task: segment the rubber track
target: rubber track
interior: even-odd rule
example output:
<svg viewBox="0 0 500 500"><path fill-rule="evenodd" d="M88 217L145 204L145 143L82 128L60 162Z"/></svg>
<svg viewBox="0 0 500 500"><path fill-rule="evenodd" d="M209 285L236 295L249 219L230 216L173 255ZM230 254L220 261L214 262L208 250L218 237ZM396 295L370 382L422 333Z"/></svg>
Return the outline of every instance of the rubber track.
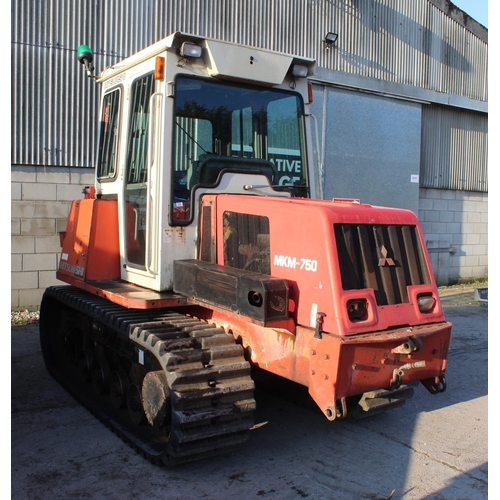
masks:
<svg viewBox="0 0 500 500"><path fill-rule="evenodd" d="M250 365L244 358L243 349L222 329L203 321L183 315L173 310L144 311L127 309L81 290L66 286L49 288L45 291L40 314L40 331L43 355L49 372L83 405L137 451L155 464L169 466L201 459L236 450L248 439L248 432L253 424L253 412L256 406L253 395L254 383L250 374ZM148 424L137 426L111 405L109 398L97 395L92 386L70 377L47 348L47 339L53 332L48 331L49 318L61 304L92 318L133 342L137 349L148 351L156 358L163 369L170 389L171 409L170 437L157 437Z"/></svg>

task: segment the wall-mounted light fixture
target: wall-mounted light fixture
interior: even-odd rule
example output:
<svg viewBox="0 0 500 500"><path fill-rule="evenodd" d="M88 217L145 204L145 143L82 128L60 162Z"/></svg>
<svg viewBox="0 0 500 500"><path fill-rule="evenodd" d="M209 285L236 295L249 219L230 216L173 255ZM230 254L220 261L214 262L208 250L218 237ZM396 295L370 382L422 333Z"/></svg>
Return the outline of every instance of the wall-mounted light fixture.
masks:
<svg viewBox="0 0 500 500"><path fill-rule="evenodd" d="M328 47L332 46L336 44L338 38L338 34L337 33L329 32L325 35L324 42L325 43L326 43Z"/></svg>

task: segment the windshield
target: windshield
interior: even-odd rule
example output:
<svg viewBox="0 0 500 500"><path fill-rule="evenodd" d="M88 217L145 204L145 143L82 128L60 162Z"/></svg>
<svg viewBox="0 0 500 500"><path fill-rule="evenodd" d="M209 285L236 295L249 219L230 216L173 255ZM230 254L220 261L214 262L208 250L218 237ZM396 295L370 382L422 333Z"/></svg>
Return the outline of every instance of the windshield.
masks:
<svg viewBox="0 0 500 500"><path fill-rule="evenodd" d="M267 175L272 185L290 189L294 195L307 196L306 177L307 172L303 134L303 105L299 94L275 89L251 88L245 86L185 77L179 77L175 84L175 116L173 186L173 221L185 221L190 219L192 195L194 186L217 186L220 171L227 169L239 171L256 171Z"/></svg>

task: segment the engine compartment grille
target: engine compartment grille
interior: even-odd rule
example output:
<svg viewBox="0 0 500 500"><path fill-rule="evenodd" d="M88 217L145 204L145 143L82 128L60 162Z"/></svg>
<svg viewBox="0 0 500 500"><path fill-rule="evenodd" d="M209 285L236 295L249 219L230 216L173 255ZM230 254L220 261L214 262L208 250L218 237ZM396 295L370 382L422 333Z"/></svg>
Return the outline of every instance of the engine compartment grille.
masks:
<svg viewBox="0 0 500 500"><path fill-rule="evenodd" d="M378 306L409 303L407 286L426 284L431 282L429 270L427 266L417 228L413 225L334 224L334 228L342 280L343 290L349 290L373 288Z"/></svg>

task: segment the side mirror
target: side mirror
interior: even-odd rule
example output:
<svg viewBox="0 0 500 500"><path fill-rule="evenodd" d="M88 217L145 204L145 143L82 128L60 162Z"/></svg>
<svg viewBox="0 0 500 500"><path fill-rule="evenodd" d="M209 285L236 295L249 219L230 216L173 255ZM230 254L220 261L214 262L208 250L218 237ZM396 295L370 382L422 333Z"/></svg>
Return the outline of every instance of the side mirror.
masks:
<svg viewBox="0 0 500 500"><path fill-rule="evenodd" d="M93 54L90 48L86 45L81 45L77 50L77 57L78 61L84 65L86 71L88 76L91 77L94 69L92 65L93 58Z"/></svg>

